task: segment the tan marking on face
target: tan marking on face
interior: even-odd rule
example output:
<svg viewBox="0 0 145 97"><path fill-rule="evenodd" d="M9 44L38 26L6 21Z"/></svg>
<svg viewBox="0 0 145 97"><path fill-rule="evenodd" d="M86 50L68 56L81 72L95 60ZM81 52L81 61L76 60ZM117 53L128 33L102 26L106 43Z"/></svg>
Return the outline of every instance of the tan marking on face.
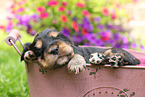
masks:
<svg viewBox="0 0 145 97"><path fill-rule="evenodd" d="M42 47L42 40L40 39L36 42L35 47L40 48Z"/></svg>
<svg viewBox="0 0 145 97"><path fill-rule="evenodd" d="M46 53L44 53L44 60L43 60L40 58L38 58L38 61L42 66L44 68L50 69L55 65L58 58L58 55L54 55Z"/></svg>
<svg viewBox="0 0 145 97"><path fill-rule="evenodd" d="M104 54L106 56L112 56L112 52L111 49L109 49L105 51Z"/></svg>
<svg viewBox="0 0 145 97"><path fill-rule="evenodd" d="M59 47L59 55L61 56L68 55L72 55L70 56L74 55L74 52L72 47L70 47L72 46L63 42L59 41L58 43Z"/></svg>
<svg viewBox="0 0 145 97"><path fill-rule="evenodd" d="M47 52L50 53L52 49L57 48L59 46L56 44L54 45L53 45L49 48Z"/></svg>
<svg viewBox="0 0 145 97"><path fill-rule="evenodd" d="M66 56L62 57L57 60L57 64L60 65L62 65L68 62L69 60L70 59Z"/></svg>
<svg viewBox="0 0 145 97"><path fill-rule="evenodd" d="M50 32L48 35L48 37L57 37L59 33L57 32Z"/></svg>

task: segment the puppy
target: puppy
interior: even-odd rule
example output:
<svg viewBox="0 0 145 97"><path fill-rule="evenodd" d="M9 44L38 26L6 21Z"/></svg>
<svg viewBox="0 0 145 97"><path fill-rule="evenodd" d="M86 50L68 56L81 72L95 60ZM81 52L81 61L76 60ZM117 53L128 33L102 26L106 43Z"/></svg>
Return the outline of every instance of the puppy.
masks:
<svg viewBox="0 0 145 97"><path fill-rule="evenodd" d="M134 56L127 52L121 49L113 48L109 49L105 49L93 47L79 47L75 45L71 39L63 35L62 33L52 29L45 29L45 30L41 32L36 35L33 42L31 43L27 43L26 46L23 51L21 58L21 62L23 60L27 61L28 60L30 61L37 60L40 65L45 69L54 69L58 67L60 67L66 64L67 64L68 70L71 72L75 72L73 73L77 74L82 71L85 70L86 66L86 63L90 63L89 59L91 54L94 53L98 52L99 53L105 54L105 56L109 56L112 54L116 53L120 53L124 54L123 58L131 64L137 65L135 64L140 64L140 61L134 57ZM33 57L31 56L30 58L30 55L33 55ZM30 53L27 52L32 52L34 53ZM26 54L24 53L29 53ZM111 64L111 59L110 62ZM28 59L29 58L31 59Z"/></svg>

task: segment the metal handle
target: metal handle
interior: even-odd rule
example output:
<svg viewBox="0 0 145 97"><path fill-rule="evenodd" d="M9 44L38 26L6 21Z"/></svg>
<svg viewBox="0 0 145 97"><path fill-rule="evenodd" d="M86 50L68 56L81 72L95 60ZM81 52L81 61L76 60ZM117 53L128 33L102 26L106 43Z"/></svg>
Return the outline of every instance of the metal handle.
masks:
<svg viewBox="0 0 145 97"><path fill-rule="evenodd" d="M20 39L20 34L18 30L14 29L9 33L9 34L6 39L6 43L11 46L13 45L13 46L21 57L21 53L15 44L15 43L18 39L21 44L23 47L23 44L21 40Z"/></svg>

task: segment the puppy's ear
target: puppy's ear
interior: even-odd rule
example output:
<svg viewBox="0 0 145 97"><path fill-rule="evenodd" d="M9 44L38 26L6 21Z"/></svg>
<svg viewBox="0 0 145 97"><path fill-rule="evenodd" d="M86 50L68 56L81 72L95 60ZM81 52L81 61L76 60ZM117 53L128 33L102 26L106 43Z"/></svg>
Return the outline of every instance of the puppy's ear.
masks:
<svg viewBox="0 0 145 97"><path fill-rule="evenodd" d="M59 36L60 40L62 40L68 43L68 44L75 45L71 38L70 38L66 36L61 33L59 33L58 38Z"/></svg>
<svg viewBox="0 0 145 97"><path fill-rule="evenodd" d="M59 32L55 31L51 31L53 32L48 33L48 37L57 37L59 34Z"/></svg>
<svg viewBox="0 0 145 97"><path fill-rule="evenodd" d="M19 60L23 61L24 60L24 56L25 52L27 52L30 48L31 43L29 42L25 44L24 43L24 47L21 57L21 59Z"/></svg>
<svg viewBox="0 0 145 97"><path fill-rule="evenodd" d="M43 42L41 37L37 37L36 40L35 38L33 43L35 44L33 44L34 46L35 47L39 49L42 48Z"/></svg>

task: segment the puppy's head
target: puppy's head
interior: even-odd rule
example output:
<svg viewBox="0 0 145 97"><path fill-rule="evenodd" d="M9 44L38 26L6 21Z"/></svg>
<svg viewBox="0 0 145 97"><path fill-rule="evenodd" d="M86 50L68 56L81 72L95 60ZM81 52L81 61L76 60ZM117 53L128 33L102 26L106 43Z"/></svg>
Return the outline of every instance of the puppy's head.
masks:
<svg viewBox="0 0 145 97"><path fill-rule="evenodd" d="M51 30L47 29L43 31L36 35L36 36L31 46L31 50L34 51L35 54L38 58L39 63L45 68L53 68L61 66L69 61L72 56L73 56L74 52L72 47L73 43L69 38L65 36L61 33L55 30L49 29Z"/></svg>

